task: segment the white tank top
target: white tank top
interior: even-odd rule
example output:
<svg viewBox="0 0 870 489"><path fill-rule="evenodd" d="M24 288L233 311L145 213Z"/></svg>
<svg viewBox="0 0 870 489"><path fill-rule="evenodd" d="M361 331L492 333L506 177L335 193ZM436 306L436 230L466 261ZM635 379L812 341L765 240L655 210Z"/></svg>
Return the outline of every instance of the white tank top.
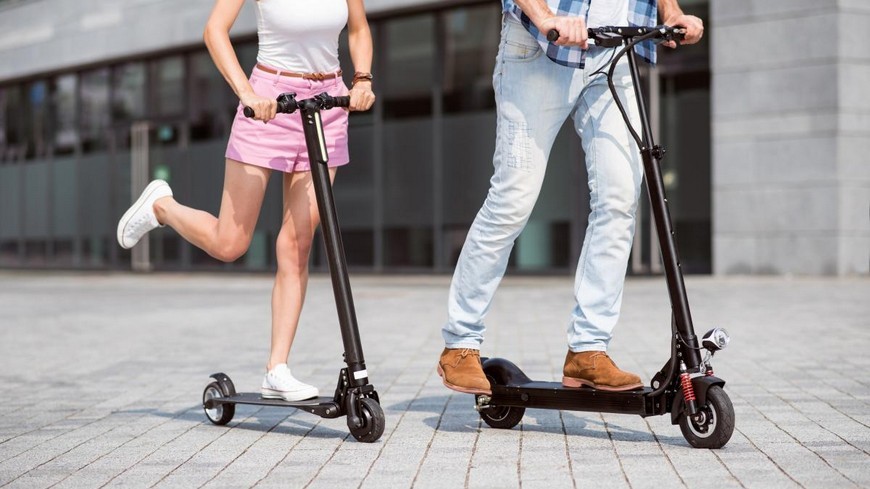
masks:
<svg viewBox="0 0 870 489"><path fill-rule="evenodd" d="M338 49L338 37L347 22L348 14L346 0L256 0L259 46L257 62L279 69L301 73L322 72L333 72L339 70Z"/></svg>
<svg viewBox="0 0 870 489"><path fill-rule="evenodd" d="M591 28L605 26L624 26L628 25L628 14L629 0L592 0L589 8L587 20L587 26Z"/></svg>

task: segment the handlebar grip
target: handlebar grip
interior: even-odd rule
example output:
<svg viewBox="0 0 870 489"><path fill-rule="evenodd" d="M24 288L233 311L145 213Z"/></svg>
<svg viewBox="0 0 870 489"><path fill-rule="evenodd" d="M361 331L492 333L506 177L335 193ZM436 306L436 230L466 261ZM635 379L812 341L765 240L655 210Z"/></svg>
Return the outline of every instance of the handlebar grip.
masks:
<svg viewBox="0 0 870 489"><path fill-rule="evenodd" d="M277 104L276 113L285 113L292 112L286 103L282 100L278 100ZM251 107L245 106L243 110L243 114L248 118L253 118L255 115L255 111Z"/></svg>
<svg viewBox="0 0 870 489"><path fill-rule="evenodd" d="M558 40L560 36L559 30L555 29L551 29L547 34L547 40L550 42L554 42Z"/></svg>
<svg viewBox="0 0 870 489"><path fill-rule="evenodd" d="M336 96L338 97L334 97L334 102L336 107L345 107L343 108L349 107L350 103L350 96Z"/></svg>

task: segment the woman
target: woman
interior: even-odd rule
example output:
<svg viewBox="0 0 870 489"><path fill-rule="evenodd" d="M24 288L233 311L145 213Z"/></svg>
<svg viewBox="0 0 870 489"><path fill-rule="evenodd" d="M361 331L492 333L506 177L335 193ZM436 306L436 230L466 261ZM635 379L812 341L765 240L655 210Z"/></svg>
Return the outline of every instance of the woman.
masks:
<svg viewBox="0 0 870 489"><path fill-rule="evenodd" d="M246 77L231 45L229 32L245 0L217 0L204 30L204 40L217 67L240 100L226 152L224 188L218 217L183 205L174 200L168 184L160 180L152 181L118 223L118 241L123 248L131 248L153 228L168 225L190 242L221 261L234 261L247 251L260 211L269 176L274 169L283 173L283 218L276 244L278 268L272 295L272 329L270 354L261 391L263 397L293 401L316 397L319 389L295 379L286 365L299 319L308 279L308 260L314 232L319 223L319 218L300 118L298 114L276 116L276 96L284 92L295 92L300 100L323 92L345 96L349 91L342 81L337 53L339 33L347 24L351 58L356 71L350 91L350 110L368 110L376 99L371 89L372 40L362 0L256 0L259 43L257 63L250 78ZM332 110L321 113L328 147L330 179L334 179L337 167L348 163L347 128L347 110ZM248 120L242 112L244 106L252 107L256 115Z"/></svg>

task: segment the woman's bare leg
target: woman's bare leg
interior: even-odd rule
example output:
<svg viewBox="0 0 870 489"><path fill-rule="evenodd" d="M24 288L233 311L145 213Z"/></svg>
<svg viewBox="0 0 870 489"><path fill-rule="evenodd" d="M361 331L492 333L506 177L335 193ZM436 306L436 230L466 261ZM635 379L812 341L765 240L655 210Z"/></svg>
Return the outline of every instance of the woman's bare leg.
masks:
<svg viewBox="0 0 870 489"><path fill-rule="evenodd" d="M189 242L202 249L214 258L227 262L236 260L246 252L251 240L257 222L271 170L227 159L225 167L225 177L219 216L216 217L207 212L191 208L180 204L171 197L159 199L154 204L155 215L160 223L170 226Z"/></svg>
<svg viewBox="0 0 870 489"><path fill-rule="evenodd" d="M272 338L270 356L266 370L271 370L275 365L286 363L296 331L308 282L308 263L314 232L320 222L311 172L298 172L284 175L284 209L281 229L276 244L276 251L278 266L272 297ZM330 181L334 180L336 170L330 169Z"/></svg>

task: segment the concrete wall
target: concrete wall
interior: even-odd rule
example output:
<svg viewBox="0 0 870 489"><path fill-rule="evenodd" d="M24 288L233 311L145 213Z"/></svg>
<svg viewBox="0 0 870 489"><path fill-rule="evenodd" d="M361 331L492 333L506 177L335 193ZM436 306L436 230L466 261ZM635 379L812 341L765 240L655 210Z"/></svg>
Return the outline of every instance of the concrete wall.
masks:
<svg viewBox="0 0 870 489"><path fill-rule="evenodd" d="M832 274L867 274L870 269L870 69L870 51L866 47L866 26L870 21L870 2L863 0L733 0L711 2L713 139L713 256L715 273Z"/></svg>
<svg viewBox="0 0 870 489"><path fill-rule="evenodd" d="M0 4L0 81L116 58L123 57L175 47L201 43L203 28L215 0L29 0ZM375 14L435 3L449 3L415 0L368 0L366 4L368 13ZM233 36L256 33L254 0L247 0L232 32Z"/></svg>

